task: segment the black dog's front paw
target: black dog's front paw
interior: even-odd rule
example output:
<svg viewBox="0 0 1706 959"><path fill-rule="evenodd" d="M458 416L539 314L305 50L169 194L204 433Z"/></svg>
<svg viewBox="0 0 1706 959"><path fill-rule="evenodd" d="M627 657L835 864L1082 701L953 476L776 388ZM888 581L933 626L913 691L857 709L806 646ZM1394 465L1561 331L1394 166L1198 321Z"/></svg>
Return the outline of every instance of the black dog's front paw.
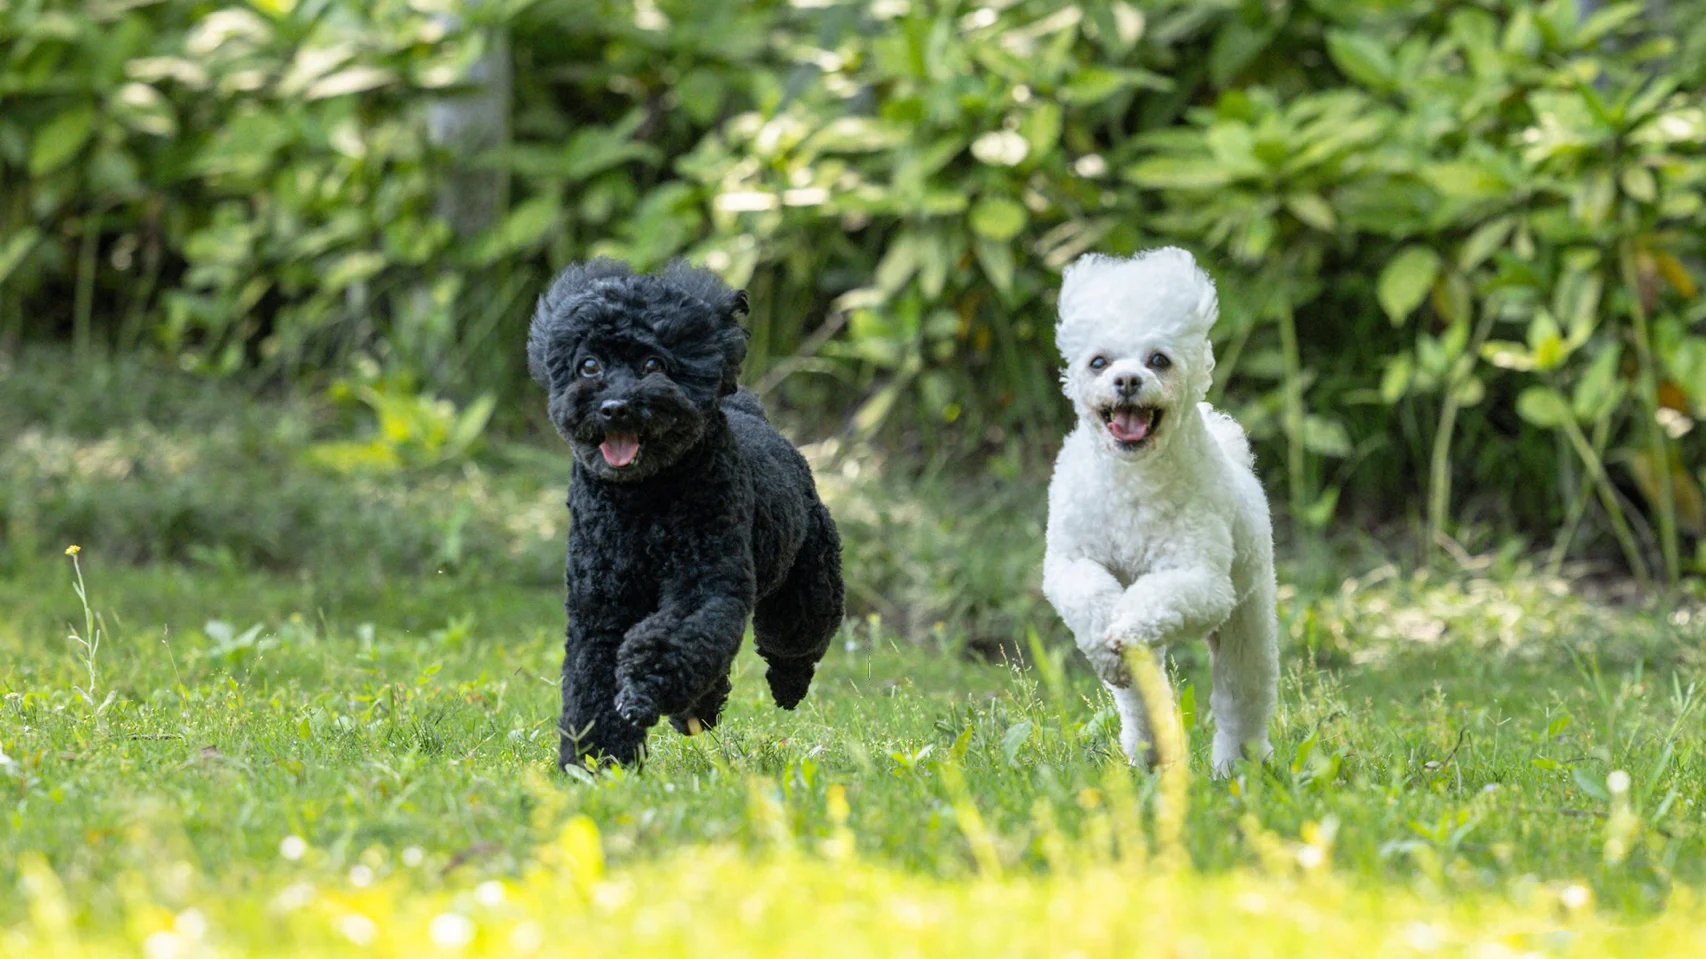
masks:
<svg viewBox="0 0 1706 959"><path fill-rule="evenodd" d="M618 713L628 722L642 729L648 729L659 720L661 712L654 699L633 683L624 682L616 694L614 704Z"/></svg>

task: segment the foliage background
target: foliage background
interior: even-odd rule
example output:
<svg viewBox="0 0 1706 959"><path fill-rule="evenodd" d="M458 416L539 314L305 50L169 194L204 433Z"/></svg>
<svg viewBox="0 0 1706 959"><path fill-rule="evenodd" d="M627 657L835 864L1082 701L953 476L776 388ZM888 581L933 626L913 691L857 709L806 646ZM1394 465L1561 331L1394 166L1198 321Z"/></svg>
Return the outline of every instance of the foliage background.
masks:
<svg viewBox="0 0 1706 959"><path fill-rule="evenodd" d="M1079 252L1184 244L1208 264L1223 289L1218 399L1245 421L1297 530L1402 524L1417 547L1483 550L1514 533L1565 557L1607 557L1640 577L1673 577L1706 567L1701 417L1706 416L1706 155L1706 3L1360 2L1057 3L491 0L178 2L17 0L0 8L0 349L45 337L84 351L152 351L197 374L307 393L329 411L310 459L335 474L463 460L486 431L539 429L520 349L532 298L555 267L578 257L613 254L646 268L685 255L753 291L751 380L791 413L800 434L875 440L900 463L1037 475L1069 415L1054 386L1052 299L1060 268ZM513 143L469 159L428 136L426 110L465 94L470 68L500 42L513 57ZM477 236L459 237L436 211L451 176L470 164L508 178L504 216Z"/></svg>

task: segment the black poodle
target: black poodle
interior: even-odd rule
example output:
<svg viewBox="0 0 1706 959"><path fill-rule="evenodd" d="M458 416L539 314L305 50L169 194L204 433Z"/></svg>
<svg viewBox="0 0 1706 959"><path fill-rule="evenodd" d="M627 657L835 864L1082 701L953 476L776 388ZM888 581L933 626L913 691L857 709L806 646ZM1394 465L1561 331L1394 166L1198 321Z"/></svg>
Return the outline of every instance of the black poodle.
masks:
<svg viewBox="0 0 1706 959"><path fill-rule="evenodd" d="M740 324L748 299L710 274L676 262L659 275L635 275L626 264L602 259L566 268L538 304L527 341L530 372L549 391L549 418L573 450L566 604L569 619L563 670L560 763L585 763L589 757L635 764L650 727L664 714L684 734L715 725L731 687L728 675L750 615L776 704L790 710L801 701L844 613L839 535L803 457L769 424L757 397L736 385L748 338Z"/></svg>

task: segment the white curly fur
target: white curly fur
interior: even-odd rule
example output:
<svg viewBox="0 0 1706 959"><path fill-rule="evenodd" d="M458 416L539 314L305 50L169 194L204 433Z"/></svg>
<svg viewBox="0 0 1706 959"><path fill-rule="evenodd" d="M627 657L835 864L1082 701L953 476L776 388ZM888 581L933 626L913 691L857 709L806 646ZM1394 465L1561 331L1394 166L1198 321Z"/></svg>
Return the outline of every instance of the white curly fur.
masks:
<svg viewBox="0 0 1706 959"><path fill-rule="evenodd" d="M1225 776L1242 754L1266 758L1271 752L1266 731L1275 704L1278 668L1272 535L1268 506L1244 432L1234 420L1204 402L1215 361L1207 335L1219 312L1214 284L1183 249L1161 248L1127 259L1088 254L1067 267L1059 300L1058 343L1065 361L1062 387L1078 413L1078 424L1065 440L1050 486L1043 590L1114 697L1122 721L1121 746L1134 763L1149 762L1153 746L1146 707L1126 675L1121 650L1132 643L1158 647L1207 637L1213 656L1214 771ZM1124 379L1124 403L1162 412L1142 444L1120 443L1102 413L1123 398L1114 384ZM1160 352L1171 365L1152 360Z"/></svg>

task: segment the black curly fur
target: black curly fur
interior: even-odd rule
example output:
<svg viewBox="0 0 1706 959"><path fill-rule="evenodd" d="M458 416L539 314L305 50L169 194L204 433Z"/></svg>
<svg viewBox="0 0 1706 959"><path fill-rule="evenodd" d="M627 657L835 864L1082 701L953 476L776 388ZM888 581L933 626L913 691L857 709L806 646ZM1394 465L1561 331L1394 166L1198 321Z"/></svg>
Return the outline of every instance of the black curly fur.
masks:
<svg viewBox="0 0 1706 959"><path fill-rule="evenodd" d="M731 291L712 274L675 263L659 275L636 275L624 263L597 260L565 269L538 303L528 337L529 369L548 391L550 419L573 449L575 465L568 499L573 519L566 570L568 625L562 680L561 764L584 764L590 756L630 764L639 761L647 731L663 715L680 731L715 726L730 690L728 674L750 614L773 697L786 710L798 705L843 616L839 536L803 457L768 423L757 397L736 387L747 338L738 321L747 311L746 293ZM630 442L639 446L632 458L619 451Z"/></svg>

